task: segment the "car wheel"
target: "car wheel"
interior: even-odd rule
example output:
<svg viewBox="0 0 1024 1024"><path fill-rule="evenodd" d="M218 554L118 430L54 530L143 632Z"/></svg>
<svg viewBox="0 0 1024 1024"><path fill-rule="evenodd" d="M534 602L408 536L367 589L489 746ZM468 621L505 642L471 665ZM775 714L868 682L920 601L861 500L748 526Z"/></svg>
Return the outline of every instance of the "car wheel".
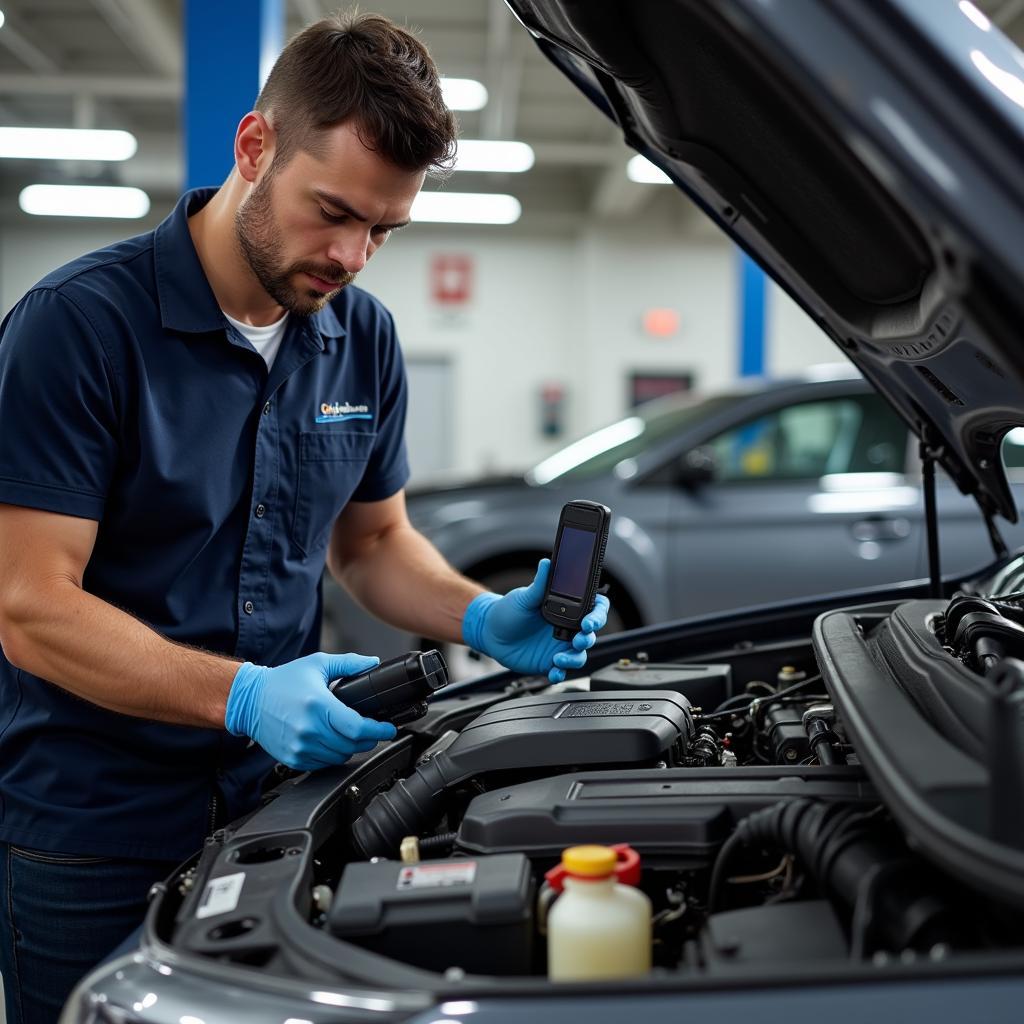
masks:
<svg viewBox="0 0 1024 1024"><path fill-rule="evenodd" d="M463 645L447 644L440 648L448 664L450 680L461 681L501 670L502 666L494 660ZM528 585L534 579L535 567L512 567L491 572L479 577L479 582L488 589L499 594L504 594L515 588ZM601 636L623 630L627 626L613 603L606 627L601 632ZM424 639L423 643L429 646L437 646Z"/></svg>

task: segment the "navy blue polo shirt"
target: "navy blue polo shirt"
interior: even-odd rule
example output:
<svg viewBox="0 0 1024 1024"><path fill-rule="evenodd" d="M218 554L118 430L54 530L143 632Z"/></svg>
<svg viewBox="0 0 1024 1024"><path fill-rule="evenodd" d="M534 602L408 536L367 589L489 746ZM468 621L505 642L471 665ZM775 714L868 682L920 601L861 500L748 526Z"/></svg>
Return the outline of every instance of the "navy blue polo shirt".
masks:
<svg viewBox="0 0 1024 1024"><path fill-rule="evenodd" d="M409 476L403 436L407 396L403 366L391 316L374 298L351 285L329 306L309 317L291 316L273 368L226 321L204 276L186 222L216 191L190 191L156 230L82 257L45 278L25 295L0 327L0 501L98 521L98 536L83 580L85 590L135 615L167 638L260 664L274 666L319 649L320 582L331 525L348 500L377 501L399 492ZM104 710L14 666L0 655L0 840L45 851L162 859L184 857L200 846L219 803L226 821L254 807L272 759L224 730L163 724Z"/></svg>

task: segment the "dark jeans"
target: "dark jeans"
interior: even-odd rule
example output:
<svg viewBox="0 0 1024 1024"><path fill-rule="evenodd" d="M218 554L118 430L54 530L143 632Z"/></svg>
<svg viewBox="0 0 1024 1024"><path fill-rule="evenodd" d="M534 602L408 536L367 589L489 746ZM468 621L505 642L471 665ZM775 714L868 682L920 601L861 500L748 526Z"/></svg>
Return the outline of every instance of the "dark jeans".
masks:
<svg viewBox="0 0 1024 1024"><path fill-rule="evenodd" d="M77 981L116 948L143 921L150 886L170 875L175 863L45 853L0 843L0 973L4 982L7 1024L55 1024L63 1005Z"/></svg>

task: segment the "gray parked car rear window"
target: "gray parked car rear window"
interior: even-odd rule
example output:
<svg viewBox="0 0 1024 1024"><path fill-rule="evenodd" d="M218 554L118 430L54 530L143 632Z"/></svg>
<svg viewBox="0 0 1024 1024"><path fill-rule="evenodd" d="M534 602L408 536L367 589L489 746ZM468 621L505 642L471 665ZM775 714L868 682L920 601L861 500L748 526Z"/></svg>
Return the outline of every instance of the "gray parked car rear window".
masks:
<svg viewBox="0 0 1024 1024"><path fill-rule="evenodd" d="M530 470L526 478L537 484L547 484L557 479L563 481L593 479L607 474L619 463L644 452L659 440L672 435L691 422L699 422L743 400L747 396L740 394L727 394L701 399L680 407L677 398L655 402L643 407L630 416L584 437L556 453Z"/></svg>
<svg viewBox="0 0 1024 1024"><path fill-rule="evenodd" d="M802 403L778 409L726 431L712 440L716 480L720 483L817 479L828 474L851 473L903 473L906 467L907 428L891 408L879 396L863 395Z"/></svg>

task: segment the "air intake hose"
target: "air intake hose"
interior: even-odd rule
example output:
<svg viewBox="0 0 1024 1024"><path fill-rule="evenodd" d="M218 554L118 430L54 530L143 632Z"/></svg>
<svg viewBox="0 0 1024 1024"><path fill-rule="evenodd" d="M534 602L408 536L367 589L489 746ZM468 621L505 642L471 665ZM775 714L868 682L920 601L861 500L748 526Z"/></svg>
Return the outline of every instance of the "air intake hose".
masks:
<svg viewBox="0 0 1024 1024"><path fill-rule="evenodd" d="M914 859L896 838L888 835L873 815L860 806L824 803L806 798L779 803L745 817L722 847L712 873L708 909L712 913L718 906L729 860L738 846L767 847L792 854L821 891L829 896L850 919L855 956L864 954L867 944L865 932L872 929L877 948L926 950L938 943L950 943L955 936L963 941L963 932L949 904L935 893L940 883Z"/></svg>
<svg viewBox="0 0 1024 1024"><path fill-rule="evenodd" d="M446 788L462 780L443 751L431 760L421 765L406 779L400 779L388 790L377 795L353 825L353 835L356 845L364 856L393 856L404 836L421 834L435 820L440 818L442 801Z"/></svg>

